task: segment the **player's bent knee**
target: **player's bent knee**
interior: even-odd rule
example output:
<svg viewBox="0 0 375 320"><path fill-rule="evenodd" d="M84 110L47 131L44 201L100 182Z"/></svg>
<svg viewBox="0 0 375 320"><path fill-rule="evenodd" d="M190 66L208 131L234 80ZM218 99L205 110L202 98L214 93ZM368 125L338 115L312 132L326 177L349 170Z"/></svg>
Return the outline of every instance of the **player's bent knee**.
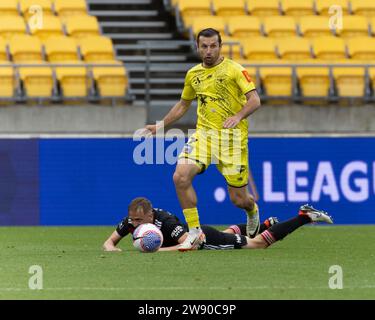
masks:
<svg viewBox="0 0 375 320"><path fill-rule="evenodd" d="M269 245L264 239L261 235L259 235L255 237L254 240L255 241L258 248L262 249L266 249L270 246Z"/></svg>
<svg viewBox="0 0 375 320"><path fill-rule="evenodd" d="M191 184L191 180L187 174L184 174L180 172L176 171L173 176L173 179L175 186L183 188L188 186Z"/></svg>
<svg viewBox="0 0 375 320"><path fill-rule="evenodd" d="M245 237L247 238L247 243L246 248L249 249L264 249L268 248L269 245L267 243L263 238L263 237L259 235L254 238Z"/></svg>

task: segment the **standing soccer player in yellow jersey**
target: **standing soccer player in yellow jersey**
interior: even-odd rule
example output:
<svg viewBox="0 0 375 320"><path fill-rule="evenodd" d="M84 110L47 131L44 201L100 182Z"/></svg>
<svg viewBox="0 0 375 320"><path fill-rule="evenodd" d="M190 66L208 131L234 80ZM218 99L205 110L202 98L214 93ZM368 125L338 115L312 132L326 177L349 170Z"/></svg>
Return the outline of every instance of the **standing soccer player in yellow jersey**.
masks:
<svg viewBox="0 0 375 320"><path fill-rule="evenodd" d="M189 230L188 236L178 250L183 251L194 249L203 238L197 208L197 197L192 182L195 176L201 173L212 163L216 163L218 169L223 175L226 180L231 201L236 206L245 210L247 217L247 235L252 238L256 236L260 227L258 208L253 198L248 191L248 126L247 117L256 111L260 106L260 100L254 84L245 69L237 63L221 56L221 40L220 33L212 28L201 30L197 37L197 47L202 63L190 69L187 73L181 99L169 112L164 118L160 125L168 126L182 117L187 111L192 101L197 98L198 104L198 118L196 131L189 139L180 155L173 178L176 190ZM145 127L153 134L159 129L156 125L149 125Z"/></svg>

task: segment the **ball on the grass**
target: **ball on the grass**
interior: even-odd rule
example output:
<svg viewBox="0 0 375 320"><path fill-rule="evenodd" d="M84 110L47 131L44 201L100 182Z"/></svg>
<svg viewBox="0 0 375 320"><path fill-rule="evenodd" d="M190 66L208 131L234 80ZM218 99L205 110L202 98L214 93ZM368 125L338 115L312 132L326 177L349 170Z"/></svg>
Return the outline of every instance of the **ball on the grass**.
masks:
<svg viewBox="0 0 375 320"><path fill-rule="evenodd" d="M142 224L137 227L133 233L133 244L136 249L142 252L156 252L162 245L163 241L163 237L162 233L155 225L150 223L145 223L147 224Z"/></svg>

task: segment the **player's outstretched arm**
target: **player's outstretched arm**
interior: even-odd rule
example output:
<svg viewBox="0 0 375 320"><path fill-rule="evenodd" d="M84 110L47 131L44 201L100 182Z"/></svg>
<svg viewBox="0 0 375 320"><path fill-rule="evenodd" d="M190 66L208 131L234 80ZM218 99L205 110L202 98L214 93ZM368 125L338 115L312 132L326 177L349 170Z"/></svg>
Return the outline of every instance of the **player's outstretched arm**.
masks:
<svg viewBox="0 0 375 320"><path fill-rule="evenodd" d="M174 251L178 251L179 246L180 248L180 243L179 245L168 247L164 247L159 249L158 252Z"/></svg>
<svg viewBox="0 0 375 320"><path fill-rule="evenodd" d="M116 229L104 243L103 246L103 250L106 251L122 251L121 249L116 247L116 246L120 241L123 238L117 233Z"/></svg>
<svg viewBox="0 0 375 320"><path fill-rule="evenodd" d="M192 101L181 99L180 101L176 103L174 107L169 111L162 121L155 125L148 125L144 128L147 130L153 135L155 135L158 130L163 126L166 127L172 124L178 120L185 115L185 114L188 110L190 106Z"/></svg>
<svg viewBox="0 0 375 320"><path fill-rule="evenodd" d="M169 251L177 251L180 246L185 240L187 238L188 234L186 231L178 240L178 242L179 244L174 246L168 247L164 247L159 249L158 252Z"/></svg>

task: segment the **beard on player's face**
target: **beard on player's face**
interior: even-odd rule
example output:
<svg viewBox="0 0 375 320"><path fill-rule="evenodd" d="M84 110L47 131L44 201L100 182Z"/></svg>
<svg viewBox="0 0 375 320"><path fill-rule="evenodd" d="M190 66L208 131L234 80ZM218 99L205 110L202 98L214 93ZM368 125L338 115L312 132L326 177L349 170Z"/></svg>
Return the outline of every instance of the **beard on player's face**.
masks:
<svg viewBox="0 0 375 320"><path fill-rule="evenodd" d="M202 61L203 59L205 65L207 66L211 66L215 65L217 61L219 58L219 53L218 55L214 55L210 54L212 55L207 55L202 58Z"/></svg>

